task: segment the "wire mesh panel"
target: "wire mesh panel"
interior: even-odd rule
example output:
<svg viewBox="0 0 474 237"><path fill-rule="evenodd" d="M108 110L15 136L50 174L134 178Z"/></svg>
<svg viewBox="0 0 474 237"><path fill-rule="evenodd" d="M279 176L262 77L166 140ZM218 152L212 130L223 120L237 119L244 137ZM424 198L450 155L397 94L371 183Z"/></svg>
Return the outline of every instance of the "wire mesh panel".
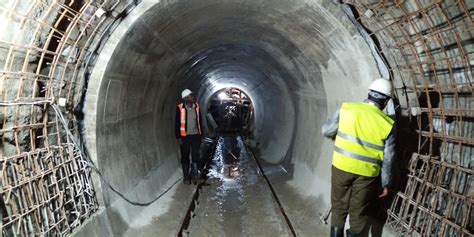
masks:
<svg viewBox="0 0 474 237"><path fill-rule="evenodd" d="M472 213L472 197L463 195L464 191L469 186L465 184L471 179L474 170L459 166L426 156L420 155L415 153L411 159L409 168L410 172L407 187L403 193L398 193L394 200L390 214L390 224L402 233L414 235L459 236L468 236L472 235L472 231L469 226Z"/></svg>
<svg viewBox="0 0 474 237"><path fill-rule="evenodd" d="M124 0L46 0L40 1L0 0L0 170L0 207L1 213L0 230L5 236L54 235L66 235L97 211L98 204L91 178L91 171L97 169L84 150L80 135L83 131L83 114L82 110L90 71L107 38L118 24L140 1Z"/></svg>
<svg viewBox="0 0 474 237"><path fill-rule="evenodd" d="M350 1L360 15L358 20L367 27L371 34L378 42L379 50L387 60L401 106L410 122L400 129L413 130L419 138L413 140L418 147L407 156L408 174L388 213L388 224L401 234L412 236L470 236L474 234L474 229L472 204L474 196L473 181L473 122L474 113L473 106L472 67L474 48L474 22L472 17L474 9L474 2L458 0L434 1L430 0L392 1Z"/></svg>
<svg viewBox="0 0 474 237"><path fill-rule="evenodd" d="M91 52L92 35L98 35L104 18L99 11L104 3L96 1L18 1L1 1L0 6L0 122L0 133L2 141L0 149L1 188L0 193L2 216L2 234L6 236L49 235L63 235L69 233L71 229L78 226L93 213L97 210L97 202L91 180L91 169L77 141L79 130L80 104L84 80L82 74Z"/></svg>
<svg viewBox="0 0 474 237"><path fill-rule="evenodd" d="M90 163L77 140L81 131L82 102L88 69L105 34L117 20L117 5L126 6L128 1L108 1L0 0L0 7L0 161L0 200L2 235L65 235L95 212L98 206L92 184ZM352 5L358 15L357 20L366 27L386 61L397 89L397 97L409 120L401 129L414 130L416 149L407 153L407 176L388 213L388 224L401 234L416 236L470 236L474 234L473 201L473 107L472 70L474 46L473 1L457 0L419 0L399 1L377 0L344 1Z"/></svg>

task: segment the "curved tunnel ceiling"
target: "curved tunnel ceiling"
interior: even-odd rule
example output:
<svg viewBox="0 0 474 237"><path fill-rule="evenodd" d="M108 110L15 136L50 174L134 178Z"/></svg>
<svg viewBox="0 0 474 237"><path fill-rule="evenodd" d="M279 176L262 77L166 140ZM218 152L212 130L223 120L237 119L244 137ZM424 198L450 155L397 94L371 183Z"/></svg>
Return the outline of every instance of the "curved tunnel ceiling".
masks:
<svg viewBox="0 0 474 237"><path fill-rule="evenodd" d="M180 1L157 4L142 14L120 38L121 38L109 60L101 81L97 108L97 158L101 167L107 167L106 176L113 178L117 170L125 170L128 180L112 180L124 189L129 189L143 180L143 176L136 174L149 172L176 164L170 157L178 156L173 137L174 112L180 91L185 88L198 92L198 99L203 105L215 91L229 85L241 88L253 99L255 107L255 127L253 143L257 146L260 158L271 164L280 165L287 170L297 169L302 178L312 176L311 172L307 173L300 171L298 167L317 167L319 163L330 163L329 159L319 159L320 155L326 152L319 128L327 115L327 110L333 111L341 101L355 98L360 101L366 95L368 82L380 75L368 47L348 19L340 20L344 13L334 5L322 6L319 2L289 1L268 2L264 1L247 2L210 0L206 1ZM323 180L328 180L328 171L324 168L316 175ZM318 193L324 189L316 189L312 191ZM161 176L170 176L165 172Z"/></svg>
<svg viewBox="0 0 474 237"><path fill-rule="evenodd" d="M449 213L469 213L472 193L472 94L472 3L468 1L328 1L324 0L274 1L213 0L187 1L102 2L93 1L35 2L12 1L1 7L0 26L9 34L0 34L2 52L0 86L3 98L1 155L3 159L27 163L32 154L59 167L69 167L71 159L79 163L69 170L77 170L78 180L87 190L81 197L88 205L80 210L67 208L62 213L81 213L79 217L67 216L75 226L65 225L58 229L77 227L78 220L97 210L96 196L100 206L105 206L109 215L115 212L126 222L133 220L141 210L129 208L96 175L92 177L97 193L95 198L86 164L86 156L67 157L79 149L71 141L70 129L83 134L90 156L111 184L132 199L140 201L150 200L165 184L174 178L178 169L178 150L173 137L174 113L180 91L187 87L197 92L199 101L204 104L213 93L227 86L235 86L249 94L255 106L256 129L251 143L255 146L261 159L270 167L282 167L289 172L288 177L296 192L314 198L321 209L328 201L332 143L320 136L321 123L344 101L358 101L366 96L367 85L381 74L390 74L396 86L398 99L395 103L401 134L400 166L406 176L398 177L394 205L389 212L389 225L416 232L423 231L411 226L419 214L402 219L405 203L417 202L421 214L426 208L441 216L429 217L427 222L432 232L449 234L469 231L466 216L449 217ZM451 182L449 186L431 176L423 176L416 167L406 165L416 164L438 170L437 175ZM20 171L8 161L2 171L8 175L1 178L6 187L20 187L10 183L10 174ZM6 221L8 229L25 217L19 215ZM20 182L38 183L39 177L24 174L25 180ZM60 106L66 120L62 123L56 106ZM422 179L425 186L417 188L410 186ZM429 205L429 198L443 204L435 207ZM61 177L63 173L54 169L47 172ZM435 224L441 221L448 223L441 229ZM67 202L56 197L49 198L54 202ZM386 62L387 70L379 68L382 61ZM11 196L2 189L3 198ZM51 157L65 158L51 161ZM445 203L460 203L451 206Z"/></svg>

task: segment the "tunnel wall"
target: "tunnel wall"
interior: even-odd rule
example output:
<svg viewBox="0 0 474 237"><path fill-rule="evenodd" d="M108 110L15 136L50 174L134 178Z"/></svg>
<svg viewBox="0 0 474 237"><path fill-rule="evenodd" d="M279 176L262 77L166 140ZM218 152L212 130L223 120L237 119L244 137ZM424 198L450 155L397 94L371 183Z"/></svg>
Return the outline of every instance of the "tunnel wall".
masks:
<svg viewBox="0 0 474 237"><path fill-rule="evenodd" d="M180 90L186 87L199 92L198 99L203 105L212 93L226 85L237 85L250 95L255 104L256 128L253 140L260 157L267 162L277 164L284 162L293 167L294 178L291 182L302 194L322 200L321 206L327 205L329 198L329 171L332 147L331 142L321 138L320 131L321 124L343 101L362 100L366 94L366 86L379 74L367 45L341 10L334 3L325 1L310 1L287 5L287 1L281 1L265 16L260 2L254 2L253 12L236 1L207 1L202 3L176 2L159 3L149 2L142 3L128 15L111 36L99 57L91 77L86 103L86 141L93 157L111 183L133 200L143 201L151 199L169 180L179 176L178 150L173 138L174 112ZM113 228L120 228L121 224L129 222L142 210L126 203L107 188L103 188L104 202ZM215 18L238 24L232 35L225 35L228 29L216 23ZM204 10L211 10L215 15L196 14ZM214 31L201 30L208 23ZM301 23L299 27L293 27L296 22Z"/></svg>
<svg viewBox="0 0 474 237"><path fill-rule="evenodd" d="M302 87L296 100L298 115L298 120L295 135L293 148L289 153L294 159L295 170L293 184L303 193L323 198L325 205L329 204L330 166L333 148L333 142L321 136L321 125L338 109L342 102L353 101L362 101L367 95L367 88L372 79L380 76L373 57L365 41L338 6L328 2L322 12L328 16L324 31L329 33L324 35L323 41L328 52L327 57L319 66L317 70L308 73L321 75L321 80L309 80ZM308 59L317 57L317 52L307 55ZM315 89L315 88L323 87L324 94Z"/></svg>
<svg viewBox="0 0 474 237"><path fill-rule="evenodd" d="M201 42L181 41L181 45L193 46L187 51L172 51L180 45L162 45L153 51L150 37L139 39L146 34L127 34L128 28L148 9L159 1L51 1L33 1L11 0L2 2L0 10L0 55L1 131L0 157L2 162L1 195L5 202L0 209L11 211L3 214L1 225L4 231L15 231L24 235L41 231L53 235L75 229L97 211L96 197L101 207L100 214L112 210L110 216L120 220L114 226L124 227L140 208L124 208L124 201L117 198L92 170L95 162L109 177L112 185L134 198L140 190L148 197L160 188L149 184L154 180L159 184L179 176L179 172L161 171L166 168L177 170L177 162L160 155L161 150L168 157L177 157L174 148L148 147L168 139L172 132L152 133L166 124L165 120L172 117L173 109L161 105L177 103L178 91L186 85L198 89L201 85L212 86L212 80L188 80L186 71L193 67L186 63L197 52L202 52ZM281 32L292 32L293 42L265 33L262 26L257 31L245 31L245 24L231 25L240 29L239 33L223 36L236 44L241 34L264 35L261 39L269 42L258 47L280 54L269 57L259 52L260 61L269 61L276 73L254 74L263 83L247 84L260 105L259 129L255 136L264 160L272 164L295 165L293 185L311 197L328 198L320 190L328 190L327 176L321 168L329 165L331 143L316 134L322 119L314 119L313 115L328 117L343 98L358 100L363 97L364 81L360 82L360 98L357 84L352 87L355 92L339 90L346 85L331 77L350 77L342 72L351 68L357 74L376 75L370 56L352 26L345 27L353 40L338 38L336 24L350 25L338 9L343 2L355 16L353 22L358 22L374 41L372 48L383 55L395 85L401 108L401 153L395 199L388 224L402 232L423 234L427 232L450 236L472 233L472 151L473 147L472 134L472 1L349 1L319 1L325 10L307 7L308 12L297 11L315 2L302 0L293 6L287 1L265 25L283 27ZM294 124L283 128L286 139L262 140L273 126L264 126L276 111L285 111L278 124ZM138 60L132 63L113 59L117 65L107 65L123 35L132 38L119 56ZM86 222L92 226L108 226L91 232L101 236L113 231L109 224L115 221L107 215L101 215L98 221ZM159 62L170 67L174 73L143 67L138 61L150 63L161 56L176 62ZM287 98L279 110L267 105L275 100L258 87L264 87ZM246 10L253 13L274 7L264 1L257 1ZM79 144L84 128L88 147L94 162L90 162ZM184 32L184 27L169 27L168 43ZM249 72L249 63L229 64L233 58L221 55L219 60L235 68L241 66ZM219 39L230 27L221 25L210 38ZM322 46L332 45L333 51L313 53L320 40ZM148 100L156 95L147 89L147 82L159 93L156 105ZM150 74L164 75L162 80L154 81L147 79ZM175 19L176 6L162 16ZM418 169L417 164L433 171L429 177ZM315 80L303 75L288 76L298 72L311 72ZM305 85L314 86L313 94L301 92ZM46 205L59 205L61 211L53 213ZM306 37L317 30L322 34L310 41ZM211 67L209 71L199 75L222 75ZM262 20L252 15L245 15L249 23ZM177 93L160 96L163 91L164 86ZM297 21L290 21L298 13L306 17ZM83 111L83 95L87 90L87 105ZM107 68L118 72L107 71L107 83L101 81ZM159 24L146 31L153 34L160 28ZM111 143L113 135L122 138L121 142ZM351 60L336 59L335 54L345 58L347 52ZM55 224L43 212L56 216ZM191 16L183 25L195 24ZM131 66L124 73L118 65ZM312 140L317 144L312 148L305 147ZM288 51L301 53L286 58ZM73 173L74 179L58 178ZM369 64L368 72L358 71ZM33 166L43 161L49 166ZM246 0L236 6L249 6ZM94 64L94 77L88 77ZM315 135L305 140L302 134ZM287 46L271 48L274 43ZM94 186L88 181L92 172ZM337 46L346 40L349 46ZM138 33L143 26L133 26ZM309 66L316 59L322 63ZM137 133L148 140L137 139ZM53 193L49 188L52 184L56 187ZM295 30L300 23L306 27ZM162 1L163 6L174 1ZM419 218L427 221L418 225ZM61 205L72 202L79 205ZM86 111L86 121L81 119ZM109 157L104 151L112 151ZM410 209L413 202L417 208ZM363 54L356 53L358 47ZM126 93L129 86L132 93Z"/></svg>
<svg viewBox="0 0 474 237"><path fill-rule="evenodd" d="M130 201L140 203L147 203L155 199L159 192L178 180L181 175L177 173L179 166L178 150L165 148L175 145L173 140L165 139L158 134L165 134L169 137L174 136L172 131L163 129L162 121L174 120L174 116L169 107L164 111L163 104L157 103L170 98L164 98L166 87L160 83L165 83L166 79L150 82L150 69L138 64L139 60L148 56L136 48L142 41L135 39L136 47L122 51L116 49L123 38L132 36L127 33L129 29L143 13L156 3L155 1L144 1L131 11L117 27L109 37L98 58L90 78L88 93L86 100L85 135L87 146L93 160L99 165L99 169L103 170L103 175L114 188L127 197ZM75 235L80 236L108 236L120 234L127 229L129 224L147 207L134 205L121 198L95 175L96 187L102 207L97 215L85 224ZM110 64L114 57L132 57L136 62L132 65ZM156 88L156 86L162 87L162 93L156 93L150 92L150 88ZM121 71L116 68L122 66L127 67L132 66L133 70ZM100 228L105 223L111 228ZM106 70L115 73L105 74ZM143 74L136 76L137 72Z"/></svg>

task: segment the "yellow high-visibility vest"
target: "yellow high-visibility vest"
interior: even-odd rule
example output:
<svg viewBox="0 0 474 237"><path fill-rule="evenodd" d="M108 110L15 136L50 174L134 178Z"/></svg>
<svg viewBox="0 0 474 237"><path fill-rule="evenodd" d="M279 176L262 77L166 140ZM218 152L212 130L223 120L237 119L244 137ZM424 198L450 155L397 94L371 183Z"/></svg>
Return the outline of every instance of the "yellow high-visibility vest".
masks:
<svg viewBox="0 0 474 237"><path fill-rule="evenodd" d="M380 169L384 156L384 148L385 142L393 127L394 121L375 106L371 104L362 102L358 103L343 103L340 110L338 133L336 137L332 164L337 168L344 171L355 174L368 177L377 177L380 173Z"/></svg>

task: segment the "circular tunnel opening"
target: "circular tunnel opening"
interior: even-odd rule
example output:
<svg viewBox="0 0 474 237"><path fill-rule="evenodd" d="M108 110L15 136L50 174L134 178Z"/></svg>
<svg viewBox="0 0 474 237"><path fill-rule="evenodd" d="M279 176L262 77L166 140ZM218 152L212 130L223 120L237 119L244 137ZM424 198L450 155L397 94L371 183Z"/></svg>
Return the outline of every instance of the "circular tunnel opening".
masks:
<svg viewBox="0 0 474 237"><path fill-rule="evenodd" d="M251 98L244 91L234 87L224 88L215 92L210 98L207 107L208 112L206 116L208 127L209 128L218 133L230 133L246 135L251 134L253 129L254 113L254 109Z"/></svg>
<svg viewBox="0 0 474 237"><path fill-rule="evenodd" d="M342 11L334 5L324 6L318 2L256 1L251 2L206 0L202 1L172 1L153 4L139 12L134 12L137 20L129 22L110 39L116 42L103 52L110 52L102 70L95 69L99 82L95 115L95 127L89 126L95 133L93 139L96 143L96 158L105 175L116 187L141 201L153 196L167 182L180 175L179 151L174 132L176 107L181 101L179 94L185 87L196 93L196 99L201 105L203 115L212 114L213 101L222 92L238 88L240 92L250 99L251 111L247 129L250 133L246 142L253 148L258 159L277 170L273 173L282 174L294 185L296 190L305 194L320 195L329 190L330 142L324 140L320 134L320 126L342 101L361 100L367 95L367 85L379 75L375 62L367 45ZM117 200L116 195L104 192L106 203L112 204ZM210 123L204 123L205 134L212 130ZM137 213L124 215L131 218Z"/></svg>

